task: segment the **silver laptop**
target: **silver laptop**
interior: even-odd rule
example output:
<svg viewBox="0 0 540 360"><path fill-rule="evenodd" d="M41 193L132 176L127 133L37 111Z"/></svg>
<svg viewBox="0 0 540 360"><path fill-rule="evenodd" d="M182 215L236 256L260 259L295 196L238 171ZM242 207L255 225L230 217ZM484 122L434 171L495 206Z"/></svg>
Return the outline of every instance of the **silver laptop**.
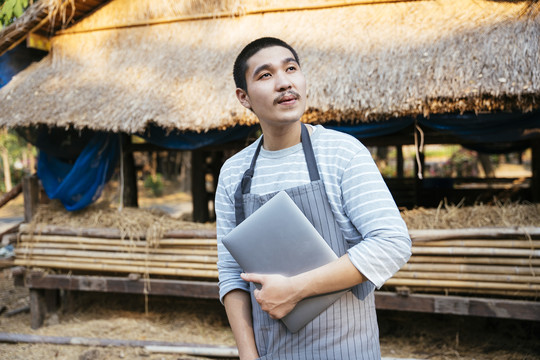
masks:
<svg viewBox="0 0 540 360"><path fill-rule="evenodd" d="M336 260L337 256L285 191L281 191L230 232L222 241L224 245L246 273L275 274L291 276L311 270ZM292 311L281 320L291 332L296 332L316 317L344 294L347 290L307 298L300 301Z"/></svg>

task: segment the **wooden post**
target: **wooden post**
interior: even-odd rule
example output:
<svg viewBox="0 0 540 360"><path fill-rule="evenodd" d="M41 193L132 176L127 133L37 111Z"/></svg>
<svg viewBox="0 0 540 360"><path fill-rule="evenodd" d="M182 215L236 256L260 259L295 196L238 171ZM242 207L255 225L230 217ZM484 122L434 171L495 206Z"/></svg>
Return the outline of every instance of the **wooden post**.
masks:
<svg viewBox="0 0 540 360"><path fill-rule="evenodd" d="M36 329L40 328L43 324L45 318L46 310L45 294L45 290L41 289L30 289L29 294L30 292L30 302L31 324L31 328Z"/></svg>
<svg viewBox="0 0 540 360"><path fill-rule="evenodd" d="M36 175L28 176L23 178L23 186L24 208L24 218L27 223L31 221L33 217L36 212L39 201L39 186L38 179Z"/></svg>
<svg viewBox="0 0 540 360"><path fill-rule="evenodd" d="M396 147L397 153L396 151L397 171L397 177L399 178L403 178L404 176L404 165L403 152L402 145L397 145Z"/></svg>
<svg viewBox="0 0 540 360"><path fill-rule="evenodd" d="M191 170L192 180L192 190L193 212L193 221L198 222L207 222L209 219L209 215L208 202L206 190L206 182L205 178L206 172L206 161L204 151L198 149L192 151L192 166Z"/></svg>
<svg viewBox="0 0 540 360"><path fill-rule="evenodd" d="M533 141L531 143L531 149L532 157L531 161L532 173L532 179L531 183L532 197L533 202L538 203L540 202L540 143Z"/></svg>
<svg viewBox="0 0 540 360"><path fill-rule="evenodd" d="M122 202L125 207L138 207L138 201L137 178L133 153L130 149L131 149L131 136L123 134L122 136L123 140L122 149L122 157L123 187L123 193Z"/></svg>

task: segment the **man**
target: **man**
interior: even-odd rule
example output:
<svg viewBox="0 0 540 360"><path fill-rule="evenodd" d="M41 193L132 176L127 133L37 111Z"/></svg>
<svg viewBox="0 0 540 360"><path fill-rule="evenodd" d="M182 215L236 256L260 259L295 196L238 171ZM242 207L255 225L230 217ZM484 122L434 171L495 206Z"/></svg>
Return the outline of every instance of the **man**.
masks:
<svg viewBox="0 0 540 360"><path fill-rule="evenodd" d="M411 245L407 229L383 180L367 149L351 136L319 126L304 125L299 121L306 108L306 82L295 49L277 38L260 38L247 45L237 57L234 67L237 100L258 117L263 136L227 161L221 171L215 200L218 240L218 261L220 293L242 359L380 359L380 352L373 291L399 270L409 258ZM316 200L316 208L304 205L299 206L340 258L336 261L311 271L289 278L277 275L245 274L224 247L220 239L276 193L284 189L297 204L302 204L302 195ZM307 297L349 288L353 288L297 333L290 333L279 320L294 308L299 301ZM257 291L253 283L260 283L263 287Z"/></svg>

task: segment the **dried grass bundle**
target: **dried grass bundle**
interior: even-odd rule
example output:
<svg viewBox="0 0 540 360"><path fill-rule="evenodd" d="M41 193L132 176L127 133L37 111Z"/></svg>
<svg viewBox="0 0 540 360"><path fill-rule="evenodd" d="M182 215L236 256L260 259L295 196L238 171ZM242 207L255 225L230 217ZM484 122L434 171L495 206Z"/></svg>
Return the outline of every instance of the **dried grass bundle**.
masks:
<svg viewBox="0 0 540 360"><path fill-rule="evenodd" d="M139 240L144 237L150 246L156 246L158 240L162 238L165 231L181 229L185 230L208 229L213 229L215 224L202 224L176 219L170 216L165 212L155 209L124 208L120 211L108 202L102 202L92 205L85 209L75 212L68 212L57 200L47 204L41 204L30 225L34 230L38 234L40 225L56 225L75 229L82 228L111 228L120 230L122 239L133 240Z"/></svg>
<svg viewBox="0 0 540 360"><path fill-rule="evenodd" d="M458 204L450 204L443 200L437 208L418 208L410 210L404 210L401 214L409 229L444 229L467 228L492 227L540 226L540 204L497 201L492 205L477 204L473 206L463 206L462 203Z"/></svg>

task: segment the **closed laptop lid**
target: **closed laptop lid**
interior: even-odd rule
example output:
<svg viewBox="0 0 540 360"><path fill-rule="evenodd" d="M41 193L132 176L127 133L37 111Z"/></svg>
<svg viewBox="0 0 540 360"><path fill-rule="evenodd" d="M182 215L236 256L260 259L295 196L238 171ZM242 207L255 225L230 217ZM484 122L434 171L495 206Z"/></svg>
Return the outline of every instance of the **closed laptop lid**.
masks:
<svg viewBox="0 0 540 360"><path fill-rule="evenodd" d="M311 270L336 260L337 256L285 191L281 191L261 207L223 238L222 242L245 272L267 274L280 274L286 276L291 276ZM282 321L293 332L297 331L323 311L346 291L341 292L322 295L302 300Z"/></svg>

